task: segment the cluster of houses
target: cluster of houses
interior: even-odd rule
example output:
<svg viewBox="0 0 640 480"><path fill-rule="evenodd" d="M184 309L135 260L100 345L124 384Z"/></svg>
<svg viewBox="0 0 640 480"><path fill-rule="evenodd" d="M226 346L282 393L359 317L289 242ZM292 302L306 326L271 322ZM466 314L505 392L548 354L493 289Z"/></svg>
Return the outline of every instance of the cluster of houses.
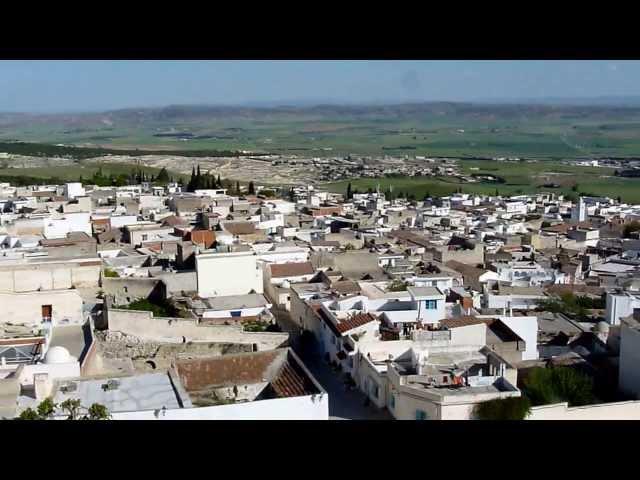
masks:
<svg viewBox="0 0 640 480"><path fill-rule="evenodd" d="M292 188L283 199L261 194L234 196L219 188L185 193L178 184L101 187L71 183L63 185L19 187L0 183L0 418L15 418L50 397L58 404L73 398L86 408L95 403L105 405L113 419L330 419L329 393L312 372L320 363L348 388L358 390L368 407L386 411L394 419L471 419L482 402L522 396L522 380L531 368L567 365L592 375L596 382L612 378L611 402L594 406L593 417L624 415L640 418L640 353L640 232L634 230L640 217L640 206L622 204L608 198L582 197L574 202L553 193L509 197L461 194L419 201L389 200L380 192L353 194L351 198L305 186ZM558 302L568 294L589 299L591 307L580 313L544 309L551 300ZM564 404L532 411L531 418L570 418L578 414Z"/></svg>

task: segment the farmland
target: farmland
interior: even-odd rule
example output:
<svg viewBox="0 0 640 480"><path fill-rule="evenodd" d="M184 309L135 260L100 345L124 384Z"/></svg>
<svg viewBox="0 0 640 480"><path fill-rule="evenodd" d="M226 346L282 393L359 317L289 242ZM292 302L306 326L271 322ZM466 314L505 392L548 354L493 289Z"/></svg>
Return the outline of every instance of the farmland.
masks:
<svg viewBox="0 0 640 480"><path fill-rule="evenodd" d="M534 163L460 160L461 171L466 174L487 174L503 178L504 183L490 182L466 183L455 177L407 177L363 178L333 183L326 185L331 191L345 193L348 183L352 183L352 189L362 192L379 187L383 191L387 192L391 186L393 195L401 194L414 196L420 200L426 195L440 196L447 195L460 191L464 193L515 195L545 191L569 194L621 196L624 201L640 203L640 179L631 179L615 177L612 169L595 167L580 167L565 165L558 162L544 161Z"/></svg>
<svg viewBox="0 0 640 480"><path fill-rule="evenodd" d="M592 107L427 103L383 106L335 106L255 108L227 107L175 107L70 115L0 115L0 141L38 142L127 152L132 155L141 155L145 151L179 152L183 155L211 156L244 150L255 152L323 156L354 154L367 155L413 155L463 157L489 157L512 156L542 159L615 156L626 157L640 156L640 108L622 107ZM84 152L91 156L97 152Z"/></svg>

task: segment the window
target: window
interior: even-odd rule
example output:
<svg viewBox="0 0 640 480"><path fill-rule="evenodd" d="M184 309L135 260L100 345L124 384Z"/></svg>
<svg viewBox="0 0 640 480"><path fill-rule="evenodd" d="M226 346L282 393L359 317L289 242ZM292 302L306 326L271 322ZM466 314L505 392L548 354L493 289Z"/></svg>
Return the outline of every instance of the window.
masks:
<svg viewBox="0 0 640 480"><path fill-rule="evenodd" d="M146 241L148 240L148 236L147 234L143 234L142 237L142 241Z"/></svg>
<svg viewBox="0 0 640 480"><path fill-rule="evenodd" d="M427 420L427 414L425 411L421 410L416 410L415 415L415 419L418 420Z"/></svg>
<svg viewBox="0 0 640 480"><path fill-rule="evenodd" d="M433 310L437 309L437 300L426 300L425 303L425 308L428 310Z"/></svg>
<svg viewBox="0 0 640 480"><path fill-rule="evenodd" d="M370 392L372 397L377 399L378 398L379 390L378 385L374 382L372 380L371 388Z"/></svg>
<svg viewBox="0 0 640 480"><path fill-rule="evenodd" d="M231 311L230 313L231 317L240 317L241 315L241 311Z"/></svg>

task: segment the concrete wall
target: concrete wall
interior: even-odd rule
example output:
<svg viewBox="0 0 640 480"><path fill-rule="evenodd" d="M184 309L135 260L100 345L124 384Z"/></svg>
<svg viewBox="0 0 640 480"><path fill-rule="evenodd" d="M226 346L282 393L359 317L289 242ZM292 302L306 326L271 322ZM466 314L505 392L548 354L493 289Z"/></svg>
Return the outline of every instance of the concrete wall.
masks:
<svg viewBox="0 0 640 480"><path fill-rule="evenodd" d="M240 344L257 344L259 350L269 350L279 347L288 340L288 333L262 332L244 332L241 327L229 325L213 325L201 326L194 320L171 318L154 318L152 312L110 309L107 313L108 330L121 332L127 335L132 335L150 341L172 343L189 342L235 343Z"/></svg>
<svg viewBox="0 0 640 480"><path fill-rule="evenodd" d="M626 401L622 402L609 403L577 407L568 407L568 403L563 403L533 407L527 420L640 420L640 401Z"/></svg>
<svg viewBox="0 0 640 480"><path fill-rule="evenodd" d="M637 329L631 328L623 322L620 328L620 345L619 368L619 387L621 391L634 396L636 398L640 398L640 333Z"/></svg>
<svg viewBox="0 0 640 480"><path fill-rule="evenodd" d="M38 326L42 325L42 305L52 305L52 321L55 326L65 319L74 324L83 323L84 317L82 310L83 301L76 289L71 290L64 290L18 293L0 293L0 304L2 308L2 314L0 322Z"/></svg>
<svg viewBox="0 0 640 480"><path fill-rule="evenodd" d="M92 235L92 228L90 220L90 213L83 212L82 212L64 214L64 216L60 218L55 218L45 219L43 233L47 239L58 238L65 238L69 232L83 232L90 236Z"/></svg>
<svg viewBox="0 0 640 480"><path fill-rule="evenodd" d="M8 265L0 267L0 291L9 292L24 292L35 291L39 289L46 290L68 289L74 286L78 288L89 288L98 286L101 269L101 261L97 258L96 261L86 262L45 262L41 263Z"/></svg>
<svg viewBox="0 0 640 480"><path fill-rule="evenodd" d="M537 317L529 316L510 317L498 316L499 319L504 323L517 335L525 341L525 351L522 352L522 360L534 360L539 357L537 348L538 340L538 326Z"/></svg>
<svg viewBox="0 0 640 480"><path fill-rule="evenodd" d="M239 295L248 294L252 289L257 293L263 293L263 272L256 255L240 252L242 253L202 254L196 256L197 287L198 295L204 297Z"/></svg>
<svg viewBox="0 0 640 480"><path fill-rule="evenodd" d="M123 412L111 414L114 420L256 420L329 420L329 402L327 393L322 395L282 398L234 404L195 408L172 409L166 411L163 415L160 411L157 416L153 411Z"/></svg>
<svg viewBox="0 0 640 480"><path fill-rule="evenodd" d="M167 295L171 296L175 294L181 294L182 291L189 292L193 292L197 291L197 276L195 271L182 271L180 272L152 274L153 278L157 278L162 280L166 287Z"/></svg>
<svg viewBox="0 0 640 480"><path fill-rule="evenodd" d="M42 373L48 374L50 381L57 379L78 378L81 374L81 370L79 362L72 362L57 364L47 364L43 363L37 364L25 365L18 377L21 386L32 386L34 383L34 375Z"/></svg>
<svg viewBox="0 0 640 480"><path fill-rule="evenodd" d="M630 295L626 293L618 294L607 293L606 298L606 322L612 325L619 325L621 318L626 317L633 314L634 309L640 308L640 299L633 295Z"/></svg>
<svg viewBox="0 0 640 480"><path fill-rule="evenodd" d="M146 299L163 300L167 298L165 286L162 280L151 278L138 278L134 277L118 278L104 277L102 280L102 290L107 294L114 296L114 303L117 305L127 304L136 299L142 298Z"/></svg>

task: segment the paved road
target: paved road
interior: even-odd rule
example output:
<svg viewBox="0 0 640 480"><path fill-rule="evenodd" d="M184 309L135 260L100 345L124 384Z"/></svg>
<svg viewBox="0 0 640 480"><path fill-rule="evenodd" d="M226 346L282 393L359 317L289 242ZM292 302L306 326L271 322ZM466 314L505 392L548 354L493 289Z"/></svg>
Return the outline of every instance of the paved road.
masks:
<svg viewBox="0 0 640 480"><path fill-rule="evenodd" d="M391 415L385 410L380 410L373 405L365 406L365 395L356 389L347 391L339 374L333 372L323 359L316 355L307 354L300 352L304 363L318 381L329 394L329 412L331 420L392 420Z"/></svg>
<svg viewBox="0 0 640 480"><path fill-rule="evenodd" d="M290 344L317 380L329 394L329 412L331 420L389 420L393 417L385 410L380 410L373 405L364 406L365 398L364 394L357 390L346 391L341 375L333 371L318 354L302 348L298 339L300 331L287 313L280 310L272 309L278 324L283 330L290 333Z"/></svg>

